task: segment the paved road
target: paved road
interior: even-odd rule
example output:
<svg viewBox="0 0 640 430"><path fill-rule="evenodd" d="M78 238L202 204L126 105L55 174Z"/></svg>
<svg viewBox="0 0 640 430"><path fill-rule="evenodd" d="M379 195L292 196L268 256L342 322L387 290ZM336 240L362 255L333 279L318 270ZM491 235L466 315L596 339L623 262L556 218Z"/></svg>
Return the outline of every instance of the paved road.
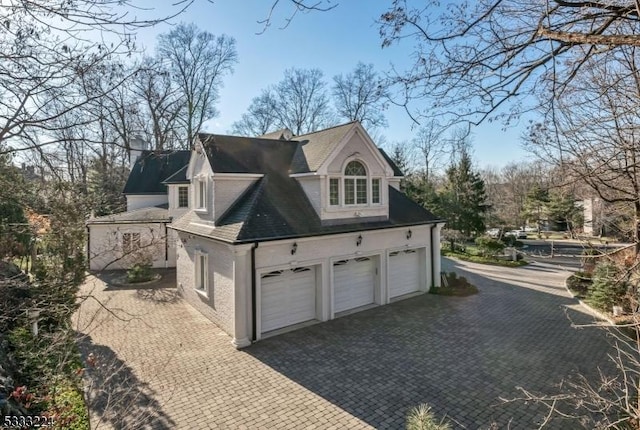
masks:
<svg viewBox="0 0 640 430"><path fill-rule="evenodd" d="M547 409L533 403L500 401L519 396L519 386L537 393L556 394L558 383L579 373L593 375L597 366L605 362L609 345L599 328L574 329L568 317L580 323L593 321L561 287L567 273L545 263L512 269L445 260L444 267L464 275L479 287L481 293L467 298L445 297L427 294L265 340L242 351L234 350L227 335L176 296L170 272L165 274L165 282L152 288L132 289L108 288L103 281L92 277L82 291L95 297L112 312L108 312L94 300L84 301L77 316L79 331L85 335L80 344L85 355L93 353L97 364L87 372L99 381L90 388L94 426L101 419L99 428L171 429L314 428L318 429L403 428L407 410L423 402L430 404L439 417L446 417L455 428L486 429L494 422L498 428L530 429L543 420ZM554 420L550 428L581 428L574 422Z"/></svg>

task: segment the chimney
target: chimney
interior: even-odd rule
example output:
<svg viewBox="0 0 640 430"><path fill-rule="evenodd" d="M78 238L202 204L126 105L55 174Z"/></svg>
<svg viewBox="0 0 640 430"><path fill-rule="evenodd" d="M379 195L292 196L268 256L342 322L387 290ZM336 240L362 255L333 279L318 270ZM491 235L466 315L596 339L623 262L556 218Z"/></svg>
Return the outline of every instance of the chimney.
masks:
<svg viewBox="0 0 640 430"><path fill-rule="evenodd" d="M141 136L137 135L134 135L130 142L129 147L129 156L130 168L133 168L137 160L141 155L143 150L147 150L147 143L143 140Z"/></svg>

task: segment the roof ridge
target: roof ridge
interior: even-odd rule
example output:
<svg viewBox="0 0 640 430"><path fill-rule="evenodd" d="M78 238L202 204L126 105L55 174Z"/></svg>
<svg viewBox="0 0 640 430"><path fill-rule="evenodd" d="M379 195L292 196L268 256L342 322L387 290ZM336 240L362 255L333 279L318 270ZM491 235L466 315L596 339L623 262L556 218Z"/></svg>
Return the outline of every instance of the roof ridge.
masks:
<svg viewBox="0 0 640 430"><path fill-rule="evenodd" d="M202 132L197 134L199 136L201 135L209 137L215 137L217 136L224 137L241 138L255 140L263 140L272 142L293 143L299 143L294 140L295 136L290 140L279 139L273 138L266 138L259 136L254 137L250 136L240 135L225 134L211 133L206 133ZM201 143L206 143L205 141Z"/></svg>
<svg viewBox="0 0 640 430"><path fill-rule="evenodd" d="M299 137L306 136L323 132L327 131L341 127L354 124L360 122L357 120L353 120L346 123L336 125L322 129L292 137L292 140L296 139Z"/></svg>

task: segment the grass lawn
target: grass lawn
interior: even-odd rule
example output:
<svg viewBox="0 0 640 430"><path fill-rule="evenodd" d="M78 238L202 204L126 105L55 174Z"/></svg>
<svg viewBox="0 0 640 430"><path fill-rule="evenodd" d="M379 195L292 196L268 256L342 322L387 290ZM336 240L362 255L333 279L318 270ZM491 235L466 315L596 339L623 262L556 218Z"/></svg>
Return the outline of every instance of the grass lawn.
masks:
<svg viewBox="0 0 640 430"><path fill-rule="evenodd" d="M468 246L465 251L452 251L443 249L442 254L443 256L455 258L465 261L474 262L476 263L494 265L508 267L519 267L529 264L524 260L514 261L501 259L493 257L482 256L477 253L477 249L474 251L472 246Z"/></svg>

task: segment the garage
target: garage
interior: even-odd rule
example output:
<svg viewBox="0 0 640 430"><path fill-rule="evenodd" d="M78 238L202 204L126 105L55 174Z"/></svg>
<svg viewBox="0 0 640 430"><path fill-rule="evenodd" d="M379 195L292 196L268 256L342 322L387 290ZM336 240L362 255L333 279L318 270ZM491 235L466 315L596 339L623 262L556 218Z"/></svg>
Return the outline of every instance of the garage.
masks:
<svg viewBox="0 0 640 430"><path fill-rule="evenodd" d="M388 274L389 284L389 298L392 298L419 291L420 289L420 269L422 266L420 263L420 253L414 249L409 250L397 251L389 253L389 270Z"/></svg>
<svg viewBox="0 0 640 430"><path fill-rule="evenodd" d="M374 303L375 297L374 289L375 287L376 267L374 259L370 257L361 257L353 259L337 261L333 263L334 279L333 278L334 296L334 313L341 312Z"/></svg>
<svg viewBox="0 0 640 430"><path fill-rule="evenodd" d="M314 319L316 318L316 274L315 267L302 267L298 268L272 271L261 275L261 331L266 332Z"/></svg>

